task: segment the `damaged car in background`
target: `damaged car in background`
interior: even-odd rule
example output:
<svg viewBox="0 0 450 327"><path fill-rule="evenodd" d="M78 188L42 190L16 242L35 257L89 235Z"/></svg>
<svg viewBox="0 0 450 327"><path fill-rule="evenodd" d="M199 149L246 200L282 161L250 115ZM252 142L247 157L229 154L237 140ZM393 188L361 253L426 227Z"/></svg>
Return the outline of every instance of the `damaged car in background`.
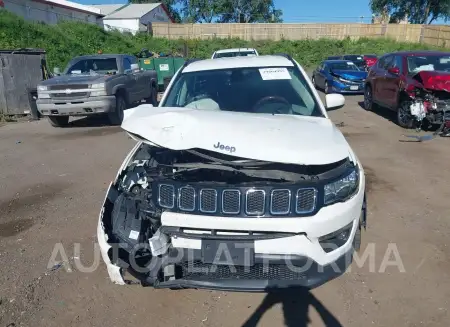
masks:
<svg viewBox="0 0 450 327"><path fill-rule="evenodd" d="M245 291L258 291L299 286L314 288L344 273L352 259L353 251L360 249L362 229L366 223L365 177L363 167L341 133L328 117L326 110L302 67L287 55L239 57L187 62L172 79L159 107L143 105L126 111L122 127L137 143L125 159L115 178L110 185L100 212L97 234L103 260L106 264L110 278L116 284L126 284L126 272L145 286L160 288L200 288ZM326 98L327 109L344 106L344 96L330 93Z"/></svg>
<svg viewBox="0 0 450 327"><path fill-rule="evenodd" d="M365 86L365 96L364 101L366 110L373 110L376 105L389 108L397 112L397 124L405 128L415 128L419 130L423 127L429 125L439 125L437 132L446 137L450 134L450 53L426 51L424 52L400 52L383 55L370 71Z"/></svg>

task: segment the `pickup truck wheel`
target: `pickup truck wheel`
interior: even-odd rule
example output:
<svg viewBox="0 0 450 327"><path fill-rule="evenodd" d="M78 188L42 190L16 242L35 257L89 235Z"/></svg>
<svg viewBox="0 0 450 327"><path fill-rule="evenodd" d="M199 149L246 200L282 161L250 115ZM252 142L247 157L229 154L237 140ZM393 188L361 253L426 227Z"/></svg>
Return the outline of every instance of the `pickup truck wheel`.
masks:
<svg viewBox="0 0 450 327"><path fill-rule="evenodd" d="M108 117L110 124L115 125L119 125L122 123L124 115L124 111L126 108L126 103L125 98L121 95L116 95L116 107L114 112L112 112L108 113Z"/></svg>
<svg viewBox="0 0 450 327"><path fill-rule="evenodd" d="M402 101L399 106L397 110L397 124L402 127L406 129L410 129L413 128L414 119L412 115L411 114L409 106L410 106L410 102L406 101Z"/></svg>
<svg viewBox="0 0 450 327"><path fill-rule="evenodd" d="M69 116L48 116L48 119L50 123L53 127L64 127L68 125L69 121Z"/></svg>
<svg viewBox="0 0 450 327"><path fill-rule="evenodd" d="M147 99L147 102L151 104L156 107L157 105L157 91L156 87L152 85L151 88L151 97Z"/></svg>

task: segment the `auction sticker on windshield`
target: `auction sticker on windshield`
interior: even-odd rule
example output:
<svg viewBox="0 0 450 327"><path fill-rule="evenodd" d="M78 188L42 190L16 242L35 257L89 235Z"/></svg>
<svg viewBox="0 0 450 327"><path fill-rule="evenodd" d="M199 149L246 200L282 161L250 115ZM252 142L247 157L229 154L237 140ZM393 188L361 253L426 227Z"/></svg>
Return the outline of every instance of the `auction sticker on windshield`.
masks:
<svg viewBox="0 0 450 327"><path fill-rule="evenodd" d="M287 80L291 79L291 77L287 69L283 67L281 68L263 68L259 69L261 76L263 80Z"/></svg>

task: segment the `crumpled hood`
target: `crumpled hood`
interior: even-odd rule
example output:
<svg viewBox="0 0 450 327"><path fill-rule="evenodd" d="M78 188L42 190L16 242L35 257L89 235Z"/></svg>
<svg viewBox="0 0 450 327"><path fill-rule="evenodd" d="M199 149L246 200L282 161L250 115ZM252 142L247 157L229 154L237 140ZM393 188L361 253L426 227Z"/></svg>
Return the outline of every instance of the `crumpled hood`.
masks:
<svg viewBox="0 0 450 327"><path fill-rule="evenodd" d="M101 83L106 81L111 76L107 75L79 75L73 74L75 75L66 75L56 76L47 80L40 82L40 85L47 85L68 84L88 84Z"/></svg>
<svg viewBox="0 0 450 327"><path fill-rule="evenodd" d="M342 134L329 119L316 117L243 113L204 110L170 107L153 107L146 104L127 110L121 127L136 139L150 144L175 150L183 150L197 148L249 159L305 165L317 165L333 163L349 157L349 146Z"/></svg>
<svg viewBox="0 0 450 327"><path fill-rule="evenodd" d="M357 80L366 79L367 75L367 72L363 71L342 70L332 70L332 74L343 78L349 80Z"/></svg>
<svg viewBox="0 0 450 327"><path fill-rule="evenodd" d="M419 80L426 89L435 90L442 90L450 92L450 73L442 71L420 71L413 77Z"/></svg>

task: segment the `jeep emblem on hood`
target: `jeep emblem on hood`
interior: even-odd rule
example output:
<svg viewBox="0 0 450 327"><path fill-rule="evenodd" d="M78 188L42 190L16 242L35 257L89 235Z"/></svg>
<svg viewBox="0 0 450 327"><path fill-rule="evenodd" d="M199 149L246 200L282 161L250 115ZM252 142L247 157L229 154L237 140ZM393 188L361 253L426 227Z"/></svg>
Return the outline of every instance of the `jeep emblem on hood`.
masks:
<svg viewBox="0 0 450 327"><path fill-rule="evenodd" d="M236 148L232 146L226 146L222 144L219 141L218 143L214 145L214 149L215 148L226 151L232 153L234 153L236 150Z"/></svg>

